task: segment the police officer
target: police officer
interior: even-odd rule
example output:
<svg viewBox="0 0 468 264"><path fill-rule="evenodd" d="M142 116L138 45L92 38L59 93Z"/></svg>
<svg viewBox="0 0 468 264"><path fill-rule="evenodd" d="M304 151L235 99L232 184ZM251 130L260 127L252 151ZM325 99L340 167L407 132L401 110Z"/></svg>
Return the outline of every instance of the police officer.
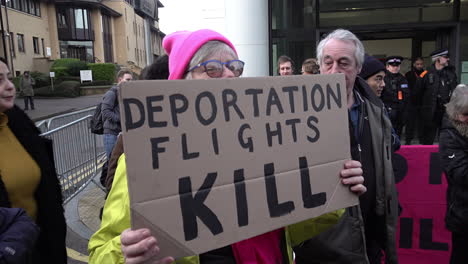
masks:
<svg viewBox="0 0 468 264"><path fill-rule="evenodd" d="M457 77L453 67L449 65L449 54L447 49L440 49L430 53L433 64L424 72L421 75L422 79L421 88L421 96L422 104L421 108L422 118L422 131L420 139L420 143L426 145L431 145L433 143L441 124L442 118L445 112L445 104L449 102L451 95L457 84Z"/></svg>
<svg viewBox="0 0 468 264"><path fill-rule="evenodd" d="M401 135L406 119L407 106L409 101L409 94L408 82L404 76L400 72L400 67L403 57L399 56L391 56L386 59L386 69L387 71L384 79L385 83L385 87L382 94L381 98L385 105L389 114L392 125L396 132L401 139Z"/></svg>

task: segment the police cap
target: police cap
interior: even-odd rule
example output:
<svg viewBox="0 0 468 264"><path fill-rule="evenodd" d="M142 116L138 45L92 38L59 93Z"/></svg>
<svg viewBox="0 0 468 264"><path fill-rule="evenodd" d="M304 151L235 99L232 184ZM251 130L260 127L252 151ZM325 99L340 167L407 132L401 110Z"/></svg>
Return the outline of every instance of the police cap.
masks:
<svg viewBox="0 0 468 264"><path fill-rule="evenodd" d="M403 57L399 56L390 56L386 58L386 62L387 66L389 64L395 66L396 66L400 65L403 60Z"/></svg>
<svg viewBox="0 0 468 264"><path fill-rule="evenodd" d="M434 51L429 55L433 58L439 57L442 56L449 56L449 54L448 49L444 48L441 48L443 49L439 49Z"/></svg>

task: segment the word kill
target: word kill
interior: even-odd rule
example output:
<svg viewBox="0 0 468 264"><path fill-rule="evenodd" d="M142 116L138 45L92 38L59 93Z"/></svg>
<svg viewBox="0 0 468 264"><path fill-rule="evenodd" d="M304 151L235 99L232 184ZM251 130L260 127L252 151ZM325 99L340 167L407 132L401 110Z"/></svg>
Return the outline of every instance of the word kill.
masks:
<svg viewBox="0 0 468 264"><path fill-rule="evenodd" d="M218 176L218 172L209 172L205 178L200 188L195 192L193 192L190 175L179 179L179 193L184 235L186 242L198 238L198 230L197 217L208 228L213 235L221 234L224 230L221 222L215 212L204 203L211 191ZM266 191L266 199L270 218L278 218L289 214L295 210L296 206L293 201L286 201L280 202L278 199L278 190L276 182L274 163L264 164L264 180ZM302 199L302 206L307 209L315 208L326 204L327 201L326 192L318 192L314 194L312 190L308 165L306 157L298 157L299 164ZM235 197L237 213L237 223L239 227L246 226L249 224L249 211L248 200L258 199L257 198L247 196L244 173L244 169L236 169L233 174L233 180L235 191Z"/></svg>

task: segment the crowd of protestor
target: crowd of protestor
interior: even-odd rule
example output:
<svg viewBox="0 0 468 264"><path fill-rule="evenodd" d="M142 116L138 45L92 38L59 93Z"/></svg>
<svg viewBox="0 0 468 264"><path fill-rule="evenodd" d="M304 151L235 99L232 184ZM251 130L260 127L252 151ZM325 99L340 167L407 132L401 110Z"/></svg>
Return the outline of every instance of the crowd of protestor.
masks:
<svg viewBox="0 0 468 264"><path fill-rule="evenodd" d="M437 141L442 123L442 118L445 112L445 106L449 101L452 93L458 83L454 67L449 64L450 58L447 49L443 48L434 51L430 54L425 54L432 59L432 64L425 67L423 57L416 57L412 59L412 68L404 74L401 71L401 63L406 59L401 56L389 56L385 58L376 58L366 54L364 64L359 75L368 81L369 85L378 93L377 95L383 102L396 134L401 140L405 139L405 145L417 144L430 145ZM277 67L279 75L293 75L295 70L293 60L285 54L278 58ZM301 74L319 74L320 72L316 58L309 58L304 60L301 70Z"/></svg>
<svg viewBox="0 0 468 264"><path fill-rule="evenodd" d="M404 75L400 73L401 56L389 56L383 61L366 54L363 44L351 31L339 29L327 35L318 45L315 58L306 59L301 67L302 74L328 74L341 73L345 75L349 128L351 160L344 162L339 178L343 185L348 186L351 193L359 197L359 205L336 211L195 256L178 259L177 263L211 264L220 263L377 263L398 263L396 229L399 210L392 159L388 149L397 150L400 146L400 138L405 135L407 144L413 144L416 136L421 144L432 144L438 137L443 165L448 181L446 225L452 233L452 263L468 263L466 247L468 243L468 92L466 85L458 85L454 69L449 64L449 55L446 49L437 50L430 54L433 64L425 68L421 57L413 59L412 69ZM65 224L59 187L48 142L39 137L39 132L23 111L14 105L15 92L7 66L0 62L0 138L1 208L24 208L15 210L0 209L0 263L66 263L65 246ZM119 90L119 84L105 95L105 117L106 151L110 161L103 181L108 191L100 228L89 240L90 263L172 263L176 260L171 256L161 256L157 238L146 228L134 230L130 228L130 205L125 157L120 132L117 97ZM219 33L209 30L175 32L165 37L163 45L167 54L143 71L142 78L178 80L222 78L236 78L242 75L245 63L239 57L233 44ZM287 55L278 58L278 74L291 76L295 70L294 62ZM121 72L119 82L130 81L133 77L130 72ZM21 177L20 185L14 183L14 177Z"/></svg>

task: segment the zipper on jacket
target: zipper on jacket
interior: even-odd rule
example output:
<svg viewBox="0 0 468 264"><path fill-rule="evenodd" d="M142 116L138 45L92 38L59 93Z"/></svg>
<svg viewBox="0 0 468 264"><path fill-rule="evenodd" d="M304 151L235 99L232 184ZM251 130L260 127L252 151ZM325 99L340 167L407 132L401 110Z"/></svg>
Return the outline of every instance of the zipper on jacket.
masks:
<svg viewBox="0 0 468 264"><path fill-rule="evenodd" d="M354 91L356 94L359 101L360 99L361 104L360 105L360 110L358 134L357 143L359 155L359 161L362 162L362 150L360 142L360 140L363 134L364 121L366 113L365 110L365 103L360 94L356 90Z"/></svg>

